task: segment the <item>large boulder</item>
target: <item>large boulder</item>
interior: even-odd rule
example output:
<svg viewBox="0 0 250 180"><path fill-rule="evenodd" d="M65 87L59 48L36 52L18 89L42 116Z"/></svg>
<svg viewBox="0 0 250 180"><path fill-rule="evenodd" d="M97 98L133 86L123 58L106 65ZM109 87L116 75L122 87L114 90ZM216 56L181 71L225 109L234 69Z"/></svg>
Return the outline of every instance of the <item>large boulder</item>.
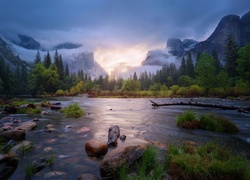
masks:
<svg viewBox="0 0 250 180"><path fill-rule="evenodd" d="M100 164L100 170L102 177L106 177L111 175L115 173L120 167L129 167L139 159L140 159L146 149L146 147L142 145L139 145L135 146L119 147L106 154Z"/></svg>
<svg viewBox="0 0 250 180"><path fill-rule="evenodd" d="M37 127L37 124L35 122L27 121L29 122L24 122L20 123L18 127L17 128L18 130L22 130L26 131L31 130Z"/></svg>
<svg viewBox="0 0 250 180"><path fill-rule="evenodd" d="M26 135L25 131L21 130L14 129L14 130L5 131L0 133L0 138L2 138L6 140L13 140L17 141L24 140Z"/></svg>
<svg viewBox="0 0 250 180"><path fill-rule="evenodd" d="M18 165L18 158L15 154L11 153L7 154L0 154L0 179L8 179L13 173L16 169Z"/></svg>
<svg viewBox="0 0 250 180"><path fill-rule="evenodd" d="M117 146L117 141L120 136L120 131L119 126L115 125L116 126L113 126L109 128L108 137L108 143L107 141L108 146Z"/></svg>
<svg viewBox="0 0 250 180"><path fill-rule="evenodd" d="M86 142L85 147L86 152L91 156L95 157L99 157L105 155L107 153L108 149L108 148L107 144L103 143L102 141L94 140L90 140Z"/></svg>

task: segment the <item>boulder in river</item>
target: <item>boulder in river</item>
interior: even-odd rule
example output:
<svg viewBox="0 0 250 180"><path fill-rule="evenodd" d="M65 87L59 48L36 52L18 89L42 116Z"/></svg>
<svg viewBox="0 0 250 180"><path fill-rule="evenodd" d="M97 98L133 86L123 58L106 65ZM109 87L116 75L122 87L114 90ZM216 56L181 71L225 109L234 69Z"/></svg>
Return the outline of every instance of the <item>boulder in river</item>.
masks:
<svg viewBox="0 0 250 180"><path fill-rule="evenodd" d="M61 106L53 105L52 104L50 108L52 109L50 110L60 110L61 108Z"/></svg>
<svg viewBox="0 0 250 180"><path fill-rule="evenodd" d="M117 141L120 135L120 131L119 126L115 125L116 126L113 126L109 128L108 137L108 143L107 141L108 146L117 146Z"/></svg>
<svg viewBox="0 0 250 180"><path fill-rule="evenodd" d="M22 130L26 131L31 130L37 127L37 124L35 122L27 121L29 122L24 122L20 123L18 127L17 128L18 130Z"/></svg>
<svg viewBox="0 0 250 180"><path fill-rule="evenodd" d="M18 165L18 158L16 154L10 153L8 154L0 154L0 179L7 179L13 174L16 169Z"/></svg>
<svg viewBox="0 0 250 180"><path fill-rule="evenodd" d="M10 139L17 141L24 140L26 135L25 131L21 130L14 129L14 130L5 131L0 133L0 138L2 138L6 140L12 140Z"/></svg>
<svg viewBox="0 0 250 180"><path fill-rule="evenodd" d="M102 177L106 177L111 175L115 173L121 167L129 167L139 159L140 159L146 149L146 147L142 145L139 145L135 146L119 147L114 149L104 156L104 157L100 164L100 169Z"/></svg>
<svg viewBox="0 0 250 180"><path fill-rule="evenodd" d="M99 157L105 155L107 153L108 149L107 143L106 145L104 142L96 140L90 140L86 142L85 147L86 152L91 156L95 157Z"/></svg>
<svg viewBox="0 0 250 180"><path fill-rule="evenodd" d="M77 130L77 133L82 133L89 132L91 129L88 127L85 126Z"/></svg>

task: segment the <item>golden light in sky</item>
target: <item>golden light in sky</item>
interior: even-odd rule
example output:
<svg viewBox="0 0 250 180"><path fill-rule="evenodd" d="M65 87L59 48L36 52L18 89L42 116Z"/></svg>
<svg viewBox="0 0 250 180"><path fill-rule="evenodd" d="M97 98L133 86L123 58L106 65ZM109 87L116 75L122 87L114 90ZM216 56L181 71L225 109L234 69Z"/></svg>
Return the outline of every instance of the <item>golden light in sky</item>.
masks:
<svg viewBox="0 0 250 180"><path fill-rule="evenodd" d="M95 52L95 58L104 68L110 75L111 71L122 72L126 71L129 67L139 66L144 59L145 61L146 55L147 53L149 48L145 45L141 44L142 45L138 45L127 47L123 47L107 48L97 49ZM164 45L160 45L153 47L155 48L164 47Z"/></svg>

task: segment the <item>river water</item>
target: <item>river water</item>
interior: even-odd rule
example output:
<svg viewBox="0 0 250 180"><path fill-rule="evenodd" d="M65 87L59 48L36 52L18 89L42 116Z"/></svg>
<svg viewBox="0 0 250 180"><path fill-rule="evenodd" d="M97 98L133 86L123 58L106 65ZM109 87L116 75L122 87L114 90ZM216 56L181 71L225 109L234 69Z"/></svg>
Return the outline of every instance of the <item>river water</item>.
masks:
<svg viewBox="0 0 250 180"><path fill-rule="evenodd" d="M28 121L34 118L39 118L36 129L26 133L26 140L31 141L34 146L33 150L19 157L19 166L9 180L24 179L25 175L25 166L30 164L32 160L37 159L42 156L46 157L55 156L55 162L52 168L46 167L36 174L32 176L32 179L43 179L45 174L51 171L60 171L65 172L64 179L76 179L80 174L87 173L93 174L100 177L99 169L99 165L101 158L88 157L85 151L85 142L91 139L100 140L107 143L109 126L117 125L120 127L121 135L127 135L125 142L118 140L118 146L145 144L152 141L165 144L184 141L188 140L198 142L215 141L226 146L226 147L238 152L244 152L250 160L250 115L239 113L237 111L216 109L185 106L164 106L155 108L151 106L150 100L160 103L179 102L187 102L191 99L148 98L138 99L122 98L118 99L114 98L89 98L84 96L78 97L51 99L46 99L53 103L60 102L63 108L75 102L79 104L85 112L85 115L79 118L66 118L61 112L43 108L48 111L48 115L10 115L11 118L14 117L22 121ZM189 130L180 128L176 126L176 117L185 111L190 109L199 114L216 113L224 116L228 118L239 126L240 132L235 134L217 133L200 130ZM208 103L214 103L231 105L250 106L250 101L233 101L229 100L200 98L192 100L199 102ZM56 131L49 133L45 131L46 124L53 124ZM52 147L51 151L47 152L43 149ZM32 99L37 102L45 100L43 99ZM70 124L73 128L65 128ZM82 130L87 132L78 132L82 128Z"/></svg>

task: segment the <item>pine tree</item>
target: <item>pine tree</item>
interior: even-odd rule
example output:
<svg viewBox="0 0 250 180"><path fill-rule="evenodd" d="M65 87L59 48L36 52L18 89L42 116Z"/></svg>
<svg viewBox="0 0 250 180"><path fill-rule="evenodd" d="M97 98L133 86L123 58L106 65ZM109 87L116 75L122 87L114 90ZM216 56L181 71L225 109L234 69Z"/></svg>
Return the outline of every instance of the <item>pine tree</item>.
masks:
<svg viewBox="0 0 250 180"><path fill-rule="evenodd" d="M224 58L225 63L226 61L225 68L226 72L228 73L229 77L236 77L237 75L236 67L237 65L237 57L238 57L237 53L239 48L238 47L235 41L233 36L232 35L228 35L226 42L224 53L225 57Z"/></svg>
<svg viewBox="0 0 250 180"><path fill-rule="evenodd" d="M136 72L134 72L133 76L133 80L137 81L138 80Z"/></svg>
<svg viewBox="0 0 250 180"><path fill-rule="evenodd" d="M179 70L181 75L186 75L186 61L184 57L183 56Z"/></svg>
<svg viewBox="0 0 250 180"><path fill-rule="evenodd" d="M186 68L187 69L186 72L188 73L186 73L189 77L194 78L195 76L194 66L193 62L190 51L188 54L187 62L186 65L187 63Z"/></svg>
<svg viewBox="0 0 250 180"><path fill-rule="evenodd" d="M61 54L59 56L59 68L58 66L59 74L59 79L62 80L64 79L64 69L63 62Z"/></svg>
<svg viewBox="0 0 250 180"><path fill-rule="evenodd" d="M67 63L66 62L65 71L65 77L69 77L70 75L69 71L69 67Z"/></svg>
<svg viewBox="0 0 250 180"><path fill-rule="evenodd" d="M214 63L216 75L218 75L221 70L221 65L220 61L218 57L218 55L216 51L217 50L213 50L212 52L212 56L214 60Z"/></svg>
<svg viewBox="0 0 250 180"><path fill-rule="evenodd" d="M43 64L44 64L45 68L47 68L48 69L51 64L51 58L49 52L49 50L45 56Z"/></svg>
<svg viewBox="0 0 250 180"><path fill-rule="evenodd" d="M55 50L54 58L54 62L58 69L59 65L59 55L57 50Z"/></svg>
<svg viewBox="0 0 250 180"><path fill-rule="evenodd" d="M37 64L37 63L41 63L41 59L40 52L38 49L37 52L34 63Z"/></svg>

